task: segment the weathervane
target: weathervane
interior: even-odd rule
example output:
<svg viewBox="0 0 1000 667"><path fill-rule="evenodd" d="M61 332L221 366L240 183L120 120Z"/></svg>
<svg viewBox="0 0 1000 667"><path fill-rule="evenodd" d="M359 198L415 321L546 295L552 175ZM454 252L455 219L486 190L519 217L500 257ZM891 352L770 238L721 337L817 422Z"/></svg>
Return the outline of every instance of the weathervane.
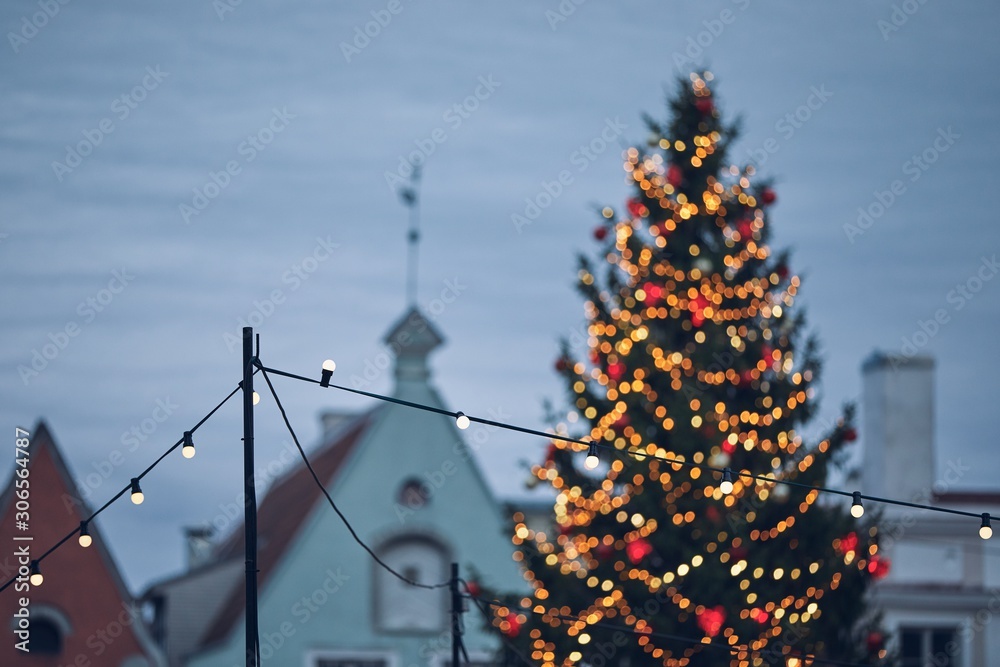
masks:
<svg viewBox="0 0 1000 667"><path fill-rule="evenodd" d="M419 166L414 166L410 179L409 185L401 189L399 194L402 201L409 210L408 250L406 291L408 305L415 307L417 302L418 251L419 237L419 208L418 189L421 172Z"/></svg>

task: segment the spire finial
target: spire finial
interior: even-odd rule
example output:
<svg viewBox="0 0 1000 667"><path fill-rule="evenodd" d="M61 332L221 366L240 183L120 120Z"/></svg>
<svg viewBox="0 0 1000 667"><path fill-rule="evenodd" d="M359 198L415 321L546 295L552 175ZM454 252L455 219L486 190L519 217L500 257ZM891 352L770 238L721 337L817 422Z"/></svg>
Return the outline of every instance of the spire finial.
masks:
<svg viewBox="0 0 1000 667"><path fill-rule="evenodd" d="M419 203L418 190L421 171L419 166L414 166L411 175L409 184L400 190L399 194L402 201L409 210L408 251L406 294L408 306L415 307L417 303L418 251L420 235L419 230Z"/></svg>

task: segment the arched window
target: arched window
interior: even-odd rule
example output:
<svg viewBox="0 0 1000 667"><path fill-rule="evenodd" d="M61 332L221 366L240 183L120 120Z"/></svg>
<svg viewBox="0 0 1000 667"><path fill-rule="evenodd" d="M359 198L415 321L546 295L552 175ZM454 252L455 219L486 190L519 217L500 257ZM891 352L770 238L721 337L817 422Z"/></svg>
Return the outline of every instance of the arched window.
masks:
<svg viewBox="0 0 1000 667"><path fill-rule="evenodd" d="M71 626L66 616L57 608L46 604L32 605L29 632L29 649L32 654L41 655L59 655L63 652L64 644L64 638L71 633ZM18 618L12 618L11 628L15 630L18 626Z"/></svg>
<svg viewBox="0 0 1000 667"><path fill-rule="evenodd" d="M441 632L446 628L447 612L447 588L429 590L413 586L399 579L376 564L374 568L374 609L376 626L380 631L408 633L426 633ZM397 537L379 548L379 556L385 563L408 579L423 584L436 584L448 579L448 557L446 551L438 542L421 535Z"/></svg>
<svg viewBox="0 0 1000 667"><path fill-rule="evenodd" d="M56 623L51 619L44 617L33 619L30 626L30 641L29 646L31 653L42 655L57 655L62 652L63 640L63 635Z"/></svg>

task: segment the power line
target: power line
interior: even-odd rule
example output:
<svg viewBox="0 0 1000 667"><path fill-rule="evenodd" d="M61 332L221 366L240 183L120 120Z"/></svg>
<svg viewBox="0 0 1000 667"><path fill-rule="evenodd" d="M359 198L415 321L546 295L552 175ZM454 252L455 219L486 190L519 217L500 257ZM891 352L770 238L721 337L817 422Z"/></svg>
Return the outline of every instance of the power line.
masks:
<svg viewBox="0 0 1000 667"><path fill-rule="evenodd" d="M268 375L269 370L262 366L258 365L280 412L283 420L297 448L304 463L316 484L320 489L330 505L347 528L355 541L373 558L375 562L398 579L412 586L433 590L450 586L450 581L434 584L424 584L414 581L399 573L387 564L360 538L351 524L336 504L313 468L295 432L279 399Z"/></svg>
<svg viewBox="0 0 1000 667"><path fill-rule="evenodd" d="M301 381L318 384L324 387L361 395L383 401L451 417L457 420L461 418L488 426L583 446L589 450L594 447L608 451L617 456L627 455L637 459L652 459L671 464L718 474L725 480L734 476L850 498L858 505L860 500L979 519L983 521L981 530L989 529L992 517L991 513L978 513L905 501L831 488L811 485L772 476L718 467L652 454L633 448L619 449L598 441L577 439L567 436L469 415L459 411L451 411L423 404L330 383L323 383L315 379L274 369L261 367L261 369Z"/></svg>

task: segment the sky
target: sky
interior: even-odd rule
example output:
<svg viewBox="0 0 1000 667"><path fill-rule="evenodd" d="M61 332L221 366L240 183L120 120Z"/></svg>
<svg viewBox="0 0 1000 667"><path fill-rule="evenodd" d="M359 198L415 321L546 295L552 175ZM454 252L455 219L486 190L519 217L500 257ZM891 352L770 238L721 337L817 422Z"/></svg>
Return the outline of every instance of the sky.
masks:
<svg viewBox="0 0 1000 667"><path fill-rule="evenodd" d="M961 488L995 488L1000 292L996 261L1000 232L982 199L995 188L1000 49L994 34L1000 6L988 2L809 3L751 0L645 2L581 0L505 3L420 2L413 0L338 3L231 0L161 3L12 0L0 6L4 43L0 48L0 290L6 313L0 322L0 416L10 429L46 419L91 504L99 507L240 382L240 328L254 324L265 365L314 376L325 358L338 361L337 377L380 393L392 390L381 337L405 309L406 211L395 192L410 160L423 162L418 301L448 340L433 358L434 382L454 410L544 429L542 400L565 398L552 366L560 340L583 327L583 304L574 289L578 253L594 254L595 205L621 206L627 196L620 149L648 140L642 114L665 118L665 93L692 70L710 67L721 112L743 118L744 133L730 157L774 179L778 200L770 212L773 247L793 250L792 268L805 279L797 304L822 342L821 418L832 419L843 403L860 400L860 363L875 350L932 355L937 360L935 434L939 467L952 460L975 461ZM199 430L196 459L168 458L142 483L148 501L140 508L119 502L101 516L101 528L134 591L183 567L182 528L221 517L240 491L242 416L235 400ZM523 494L523 460L539 461L546 444L521 434L493 432L477 452L490 483L502 498ZM369 401L281 379L276 386L304 443L317 443L321 410L365 408ZM280 473L287 437L275 408L265 398L257 413L257 459L267 480ZM540 197L565 169L573 178L552 200ZM544 203L529 224L516 224L531 202Z"/></svg>

